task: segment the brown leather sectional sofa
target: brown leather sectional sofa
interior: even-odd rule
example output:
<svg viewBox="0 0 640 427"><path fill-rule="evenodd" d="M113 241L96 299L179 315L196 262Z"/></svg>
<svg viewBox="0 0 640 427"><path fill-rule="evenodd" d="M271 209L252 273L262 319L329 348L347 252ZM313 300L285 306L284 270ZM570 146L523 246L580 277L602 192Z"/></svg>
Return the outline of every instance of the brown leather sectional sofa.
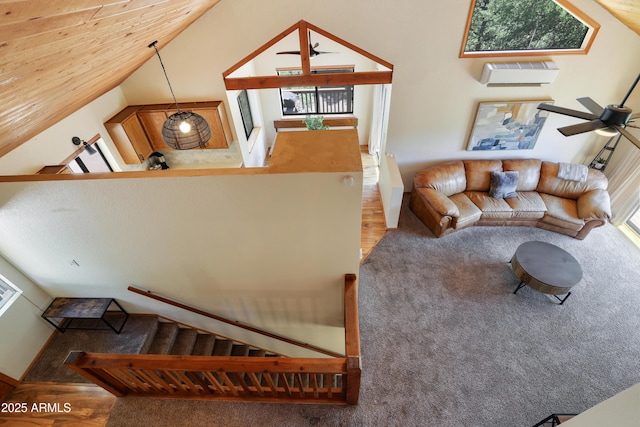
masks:
<svg viewBox="0 0 640 427"><path fill-rule="evenodd" d="M437 237L474 225L509 225L534 226L564 234L583 240L593 228L604 225L611 217L609 196L607 192L608 181L604 173L590 168L583 182L558 178L558 164L534 159L512 159L508 160L457 160L429 167L418 172L414 178L409 207ZM514 197L502 198L490 197L489 192L493 172L517 171L517 185Z"/></svg>

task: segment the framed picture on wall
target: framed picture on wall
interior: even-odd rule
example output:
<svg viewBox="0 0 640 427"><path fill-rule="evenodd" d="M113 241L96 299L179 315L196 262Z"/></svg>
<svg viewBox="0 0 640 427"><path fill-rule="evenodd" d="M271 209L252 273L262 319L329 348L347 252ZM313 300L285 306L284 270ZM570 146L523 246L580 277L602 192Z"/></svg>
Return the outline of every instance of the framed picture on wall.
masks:
<svg viewBox="0 0 640 427"><path fill-rule="evenodd" d="M467 150L512 150L533 149L549 112L536 109L540 102L553 103L553 100L547 100L519 101L500 101L480 102L477 111L468 144Z"/></svg>

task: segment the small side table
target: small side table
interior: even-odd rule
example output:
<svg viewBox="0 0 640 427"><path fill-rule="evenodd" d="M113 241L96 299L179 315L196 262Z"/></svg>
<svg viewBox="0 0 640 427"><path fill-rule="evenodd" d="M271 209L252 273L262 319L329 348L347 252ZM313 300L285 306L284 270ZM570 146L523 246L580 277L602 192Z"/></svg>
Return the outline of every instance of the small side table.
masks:
<svg viewBox="0 0 640 427"><path fill-rule="evenodd" d="M42 315L43 318L63 333L68 329L104 330L110 329L119 334L127 321L129 315L115 299L111 298L55 298ZM113 305L115 310L109 310Z"/></svg>

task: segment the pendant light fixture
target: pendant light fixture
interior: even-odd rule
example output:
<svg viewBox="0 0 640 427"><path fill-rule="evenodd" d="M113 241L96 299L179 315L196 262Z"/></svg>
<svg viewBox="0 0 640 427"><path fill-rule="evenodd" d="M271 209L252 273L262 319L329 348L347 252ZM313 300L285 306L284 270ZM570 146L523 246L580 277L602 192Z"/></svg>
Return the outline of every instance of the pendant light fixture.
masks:
<svg viewBox="0 0 640 427"><path fill-rule="evenodd" d="M195 113L181 110L172 88L165 68L156 45L158 41L154 41L148 47L153 47L158 57L178 112L173 114L167 118L163 125L162 133L164 141L169 147L180 150L185 150L199 147L204 149L211 135L210 126L203 117Z"/></svg>

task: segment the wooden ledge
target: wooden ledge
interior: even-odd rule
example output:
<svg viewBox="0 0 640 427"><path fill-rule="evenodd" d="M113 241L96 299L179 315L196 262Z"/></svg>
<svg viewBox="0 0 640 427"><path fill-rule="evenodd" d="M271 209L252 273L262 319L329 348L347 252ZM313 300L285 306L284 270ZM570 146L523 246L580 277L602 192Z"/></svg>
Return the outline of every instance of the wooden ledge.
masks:
<svg viewBox="0 0 640 427"><path fill-rule="evenodd" d="M323 123L330 127L351 127L356 128L358 125L358 117L352 117L328 118L324 117ZM284 129L307 128L303 121L304 117L295 119L290 119L274 120L274 125L276 132L280 129Z"/></svg>

